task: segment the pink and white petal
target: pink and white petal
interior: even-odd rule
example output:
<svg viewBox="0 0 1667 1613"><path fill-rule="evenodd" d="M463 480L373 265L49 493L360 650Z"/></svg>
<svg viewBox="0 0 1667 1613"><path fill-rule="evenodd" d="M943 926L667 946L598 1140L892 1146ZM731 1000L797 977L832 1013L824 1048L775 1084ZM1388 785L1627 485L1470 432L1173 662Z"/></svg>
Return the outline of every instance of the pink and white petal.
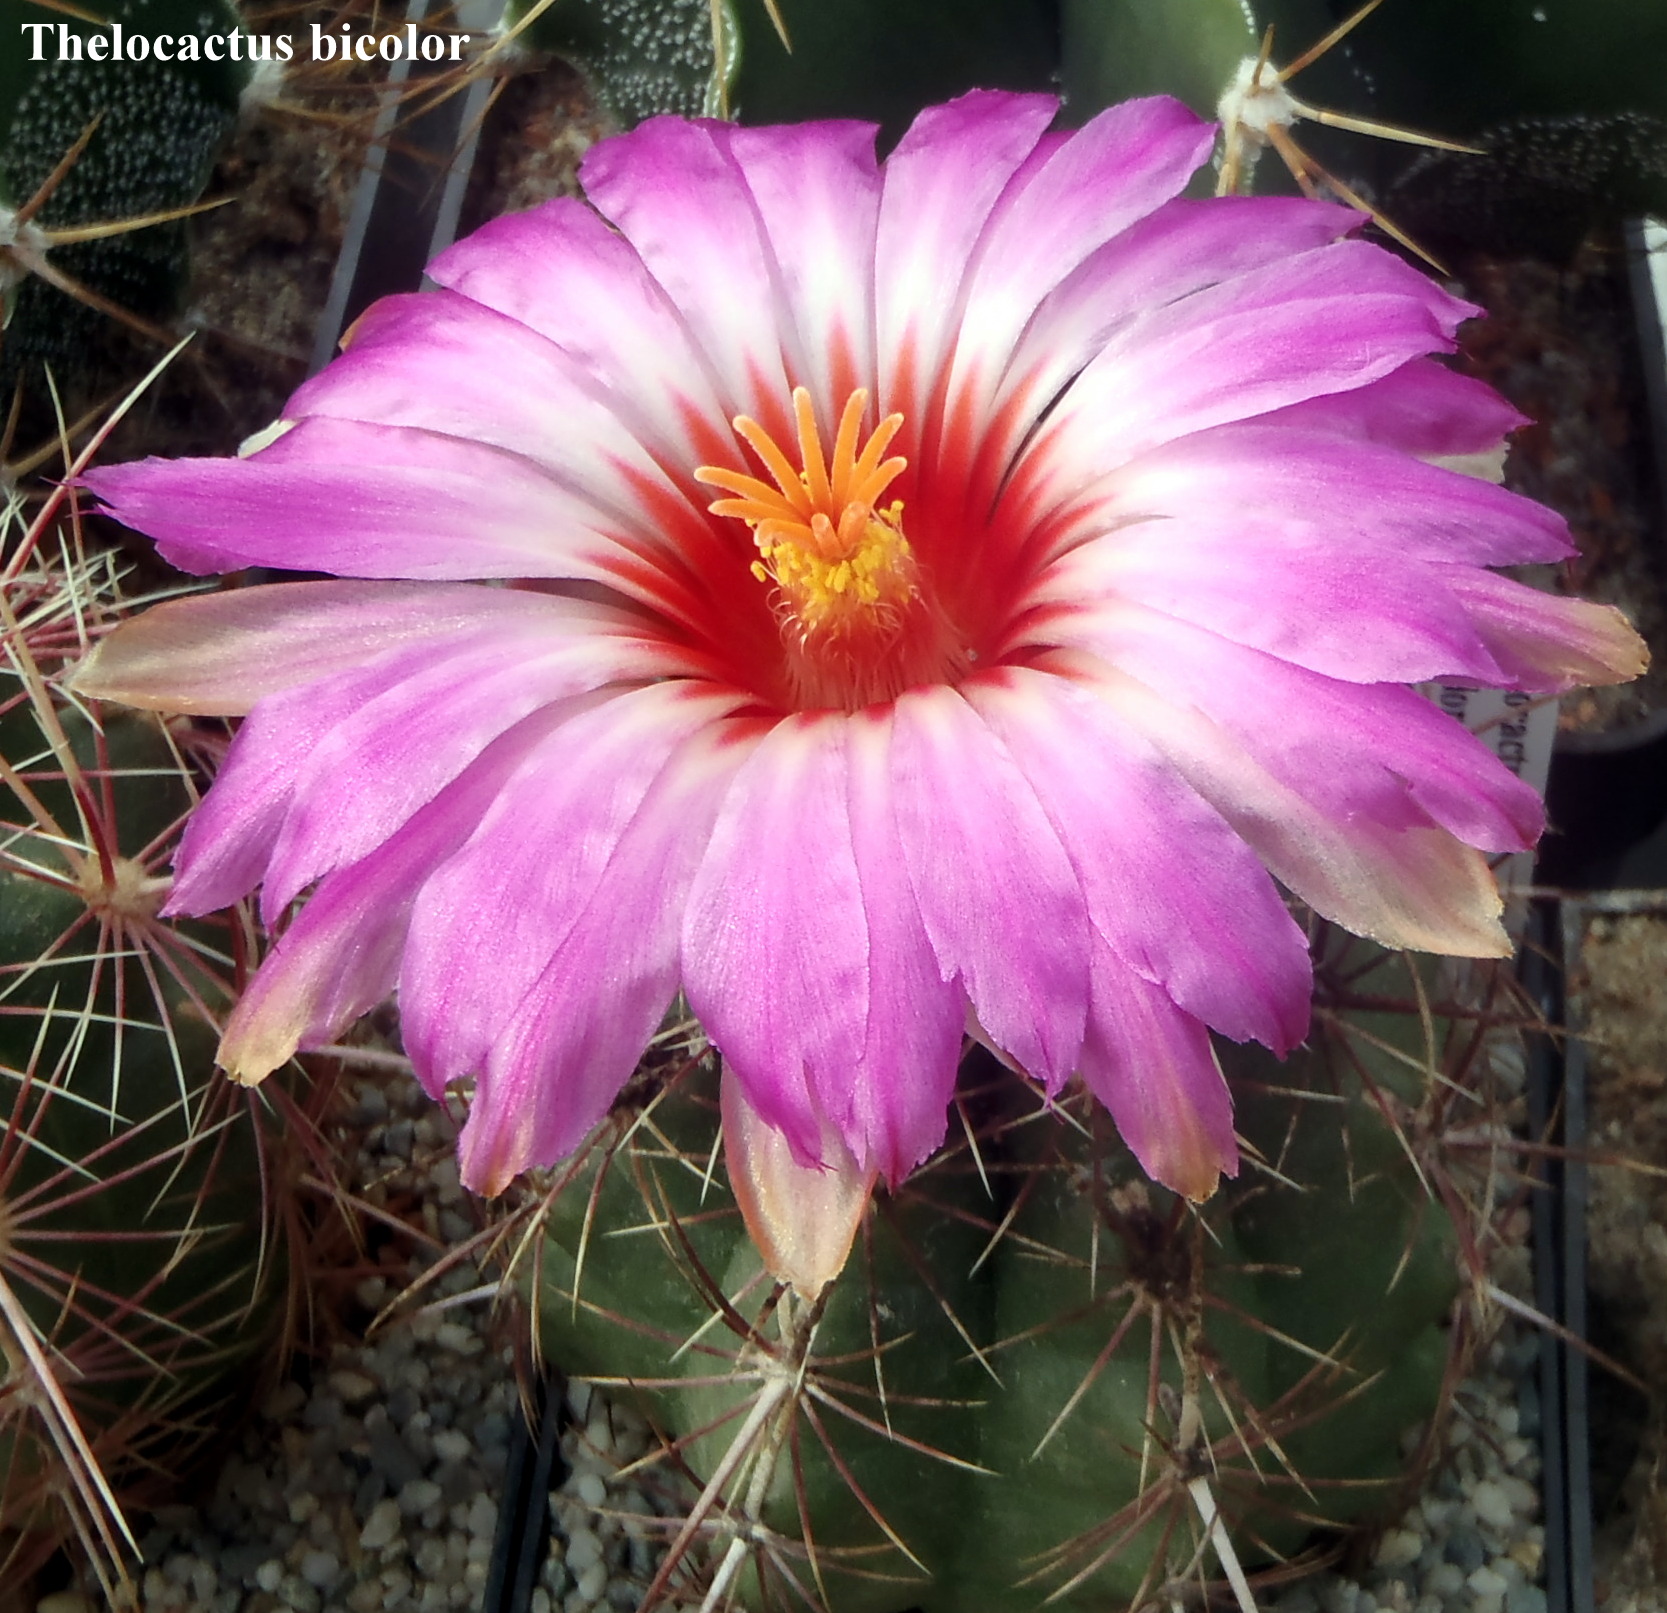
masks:
<svg viewBox="0 0 1667 1613"><path fill-rule="evenodd" d="M1195 709L1218 726L1270 773L1344 823L1375 822L1396 829L1434 823L1484 851L1499 853L1528 849L1543 831L1543 808L1537 792L1505 768L1489 748L1429 700L1396 684L1367 685L1326 678L1165 616L1128 608L1061 619L1059 637L1073 640L1180 709ZM1392 753L1378 741L1382 734L1396 735ZM1072 677L1076 671L1066 656L1061 668Z"/></svg>
<svg viewBox="0 0 1667 1613"><path fill-rule="evenodd" d="M912 891L896 825L890 711L881 705L847 718L847 797L851 838L872 955L885 966L870 970L866 1032L861 1055L842 1084L840 1067L820 1071L820 1099L864 1169L878 1168L894 1188L942 1143L962 1045L967 1006L962 992L946 989Z"/></svg>
<svg viewBox="0 0 1667 1613"><path fill-rule="evenodd" d="M1215 809L1206 804L1159 751L1103 702L1070 680L1034 670L1015 668L973 680L965 687L968 701L1014 755L1068 852L1083 887L1090 924L1120 963L1161 988L1176 1004L1235 1040L1258 1039L1282 1054L1306 1035L1312 980L1306 936L1291 917L1264 866Z"/></svg>
<svg viewBox="0 0 1667 1613"><path fill-rule="evenodd" d="M1195 1203L1211 1196L1221 1175L1237 1176L1238 1154L1233 1127L1231 1097L1202 1022L1174 1006L1162 991L1121 966L1102 950L1096 959L1094 1003L1083 1050L1082 1075L1092 1091L1100 1098L1147 1175Z"/></svg>
<svg viewBox="0 0 1667 1613"><path fill-rule="evenodd" d="M588 206L563 197L533 209L496 218L437 257L426 272L436 282L521 323L556 344L584 372L622 420L669 463L698 465L731 443L727 412L716 396L714 376L686 324L630 244Z"/></svg>
<svg viewBox="0 0 1667 1613"><path fill-rule="evenodd" d="M808 387L823 415L821 428L831 436L844 401L856 387L874 385L874 247L880 192L874 126L860 123L823 122L770 128L735 127L728 135L729 152L752 193L795 329L801 336L795 379Z"/></svg>
<svg viewBox="0 0 1667 1613"><path fill-rule="evenodd" d="M882 710L858 715L804 714L779 722L736 777L690 895L682 945L684 990L755 1109L784 1136L803 1164L819 1161L828 1127L840 1135L861 1171L881 1170L897 1182L942 1139L960 1046L963 997L941 978L901 862L889 797L887 726Z"/></svg>
<svg viewBox="0 0 1667 1613"><path fill-rule="evenodd" d="M367 853L457 774L493 737L538 708L583 693L611 699L608 686L666 675L673 665L659 645L622 639L576 635L560 638L536 629L518 632L501 631L421 670L346 716L322 737L294 772L291 801L265 873L261 901L263 919L269 923L313 880Z"/></svg>
<svg viewBox="0 0 1667 1613"><path fill-rule="evenodd" d="M1266 418L1203 432L1171 444L1121 469L1108 480L1105 496L1116 509L1165 517L1171 530L1180 522L1227 543L1242 522L1258 535L1288 534L1294 541L1323 540L1336 545L1343 530L1350 548L1485 566L1560 561L1574 553L1565 519L1549 508L1490 483L1434 465L1399 450L1319 431L1311 426L1272 425ZM1470 452L1471 438L1454 434L1455 452Z"/></svg>
<svg viewBox="0 0 1667 1613"><path fill-rule="evenodd" d="M388 649L360 667L268 696L253 708L234 738L212 788L187 820L174 861L174 883L163 912L193 916L217 910L247 894L262 878L292 800L295 776L327 734L365 705L476 640L480 627L472 625L463 637Z"/></svg>
<svg viewBox="0 0 1667 1613"><path fill-rule="evenodd" d="M848 816L844 719L831 713L800 713L783 718L765 735L731 784L689 896L682 933L682 974L686 998L760 1115L784 1135L802 1164L817 1164L825 1120L816 1098L817 1075L864 1044L871 975L881 965L871 952Z"/></svg>
<svg viewBox="0 0 1667 1613"><path fill-rule="evenodd" d="M1222 198L1211 201L1171 200L1101 247L1041 300L1014 349L1002 355L1005 371L986 379L996 390L988 398L963 385L944 431L935 501L954 493L961 501L953 525L957 533L982 530L985 515L1008 476L1016 453L1063 391L1117 333L1143 316L1217 283L1335 240L1360 222L1359 214L1333 205L1292 198ZM1000 547L1034 531L1034 515L987 529Z"/></svg>
<svg viewBox="0 0 1667 1613"><path fill-rule="evenodd" d="M912 688L895 701L891 750L894 807L904 864L943 979L960 983L979 1021L999 1046L1050 1091L1057 1091L1076 1065L1086 1013L1088 923L1081 881L1028 780L1008 751L956 690L945 686Z"/></svg>
<svg viewBox="0 0 1667 1613"><path fill-rule="evenodd" d="M1420 358L1355 391L1309 400L1262 417L1265 423L1368 441L1428 458L1477 455L1494 449L1511 433L1530 422L1493 389L1430 358Z"/></svg>
<svg viewBox="0 0 1667 1613"><path fill-rule="evenodd" d="M391 650L433 648L477 633L489 636L503 623L549 621L552 631L642 629L626 612L533 592L484 586L328 580L277 583L167 601L124 623L99 643L76 670L70 685L80 694L152 709L196 714L243 715L267 697L346 673Z"/></svg>
<svg viewBox="0 0 1667 1613"><path fill-rule="evenodd" d="M1452 351L1452 331L1472 310L1378 248L1360 241L1341 241L1303 253L1194 294L1146 315L1120 331L1067 389L1022 459L1011 494L1032 521L1125 463L1193 433L1368 384L1431 351Z"/></svg>
<svg viewBox="0 0 1667 1613"><path fill-rule="evenodd" d="M216 1060L237 1080L253 1084L287 1061L299 1047L323 1046L394 990L414 897L429 872L469 836L517 763L564 714L549 708L523 721L488 746L468 769L367 857L327 878L263 962L228 1021Z"/></svg>
<svg viewBox="0 0 1667 1613"><path fill-rule="evenodd" d="M1508 680L1451 584L1458 570L1362 545L1358 551L1321 536L1292 540L1251 517L1243 533L1202 531L1186 520L1138 522L1076 548L1048 569L1035 597L1061 606L1072 600L1131 605L1185 621L1223 638L1333 678L1365 683L1463 679L1493 686Z"/></svg>
<svg viewBox="0 0 1667 1613"><path fill-rule="evenodd" d="M285 407L285 418L297 421L317 416L417 429L484 444L530 461L576 491L598 510L617 510L642 523L658 519L666 496L680 491L578 363L537 332L458 293L442 290L383 298L353 324L344 353L300 388ZM662 493L661 503L645 508L638 491L647 485Z"/></svg>
<svg viewBox="0 0 1667 1613"><path fill-rule="evenodd" d="M632 591L644 560L659 560L664 543L634 531L622 510L604 512L522 457L436 433L317 418L304 422L249 459L156 459L90 469L81 478L117 519L153 537L165 558L187 570L234 570L250 565L331 572L345 576L454 581L517 577L582 578Z"/></svg>
<svg viewBox="0 0 1667 1613"><path fill-rule="evenodd" d="M206 913L237 899L263 878L272 878L262 902L272 917L309 880L370 850L471 758L488 740L546 698L553 700L622 679L673 675L678 664L660 644L598 629L593 606L547 598L548 610L465 621L452 633L384 652L361 667L268 697L254 707L234 740L214 787L192 815L182 836L169 912ZM524 676L518 653L533 674L525 689L511 688L500 711L469 686L470 675L514 666L516 682ZM424 703L425 694L470 713L472 726L437 744L430 726L439 708ZM400 757L408 773L381 771ZM328 847L341 854L307 864ZM288 883L298 863L304 868L298 883Z"/></svg>
<svg viewBox="0 0 1667 1613"><path fill-rule="evenodd" d="M880 406L883 412L900 411L921 431L944 367L953 350L966 274L991 213L1007 184L1036 149L1058 106L1052 97L973 91L947 104L923 110L886 160L875 251L876 324Z"/></svg>
<svg viewBox="0 0 1667 1613"><path fill-rule="evenodd" d="M605 863L572 913L561 916L566 931L552 951L547 942L539 955L548 961L489 1047L459 1146L464 1185L491 1195L527 1166L551 1164L571 1152L602 1117L635 1066L677 989L679 940L686 895L725 791L748 750L719 718L689 732L619 834Z"/></svg>
<svg viewBox="0 0 1667 1613"><path fill-rule="evenodd" d="M1649 648L1624 615L1615 607L1555 596L1490 572L1454 568L1448 584L1503 670L1505 686L1539 692L1558 692L1578 686L1620 683L1640 675L1649 666Z"/></svg>
<svg viewBox="0 0 1667 1613"><path fill-rule="evenodd" d="M1377 733L1360 723L1353 740L1297 708L1270 702L1267 715L1303 732L1309 743L1281 756L1269 742L1268 721L1260 735L1242 736L1173 689L1163 696L1106 662L1092 664L1083 657L1058 657L1049 664L1062 675L1080 676L1160 748L1203 798L1213 804L1279 880L1323 916L1387 946L1466 956L1508 956L1512 948L1500 922L1502 903L1485 857L1430 821L1405 787L1398 803L1389 790L1376 791L1367 810L1354 809L1362 782L1361 751ZM1301 751L1324 755L1329 740L1331 752L1349 766L1342 779L1318 773L1298 778L1285 777L1280 764ZM1524 788L1496 763L1508 784L1497 792L1505 803ZM1255 751L1241 737L1263 742Z"/></svg>
<svg viewBox="0 0 1667 1613"><path fill-rule="evenodd" d="M1231 197L1206 200L1178 199L1167 203L1091 254L1040 301L1012 355L1003 395L1017 385L1028 389L1042 403L1050 402L1116 334L1148 311L1170 305L1201 290L1332 242L1360 225L1361 216L1349 209L1301 198Z"/></svg>
<svg viewBox="0 0 1667 1613"><path fill-rule="evenodd" d="M790 318L782 276L765 237L757 203L729 149L729 125L659 116L591 148L580 167L581 184L593 206L622 232L679 313L716 376L725 414L748 413L778 436L788 421L789 367L807 374L800 339Z"/></svg>
<svg viewBox="0 0 1667 1613"><path fill-rule="evenodd" d="M955 343L951 394L974 384L983 404L1011 358L1014 346L1046 295L1098 249L1177 196L1214 146L1215 129L1172 98L1154 97L1110 107L1056 145L1038 149L998 199L976 249L964 291L965 303Z"/></svg>
<svg viewBox="0 0 1667 1613"><path fill-rule="evenodd" d="M573 937L606 878L616 885L632 871L615 865L634 841L640 860L662 871L686 839L697 856L709 832L711 810L701 804L725 782L746 753L745 733L727 722L741 697L668 682L618 694L553 733L508 782L475 834L428 882L416 906L401 988L407 1051L437 1086L482 1068L494 1041L562 947ZM677 887L644 883L621 921L641 923L648 935L680 916ZM601 962L592 987L604 998L613 967ZM669 903L670 921L659 916L659 902Z"/></svg>
<svg viewBox="0 0 1667 1613"><path fill-rule="evenodd" d="M807 1303L815 1301L844 1268L870 1200L876 1173L861 1171L837 1134L825 1135L822 1144L823 1165L806 1168L795 1159L785 1138L754 1111L740 1082L725 1067L720 1081L720 1108L726 1169L746 1229L772 1277L792 1285Z"/></svg>

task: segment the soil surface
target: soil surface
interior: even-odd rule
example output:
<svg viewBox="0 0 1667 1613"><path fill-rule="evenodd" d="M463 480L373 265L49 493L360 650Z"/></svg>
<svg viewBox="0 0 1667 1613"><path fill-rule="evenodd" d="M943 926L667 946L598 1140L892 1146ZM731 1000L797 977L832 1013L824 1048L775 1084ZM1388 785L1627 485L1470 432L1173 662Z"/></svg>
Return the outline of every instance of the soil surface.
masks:
<svg viewBox="0 0 1667 1613"><path fill-rule="evenodd" d="M1647 1386L1667 1384L1667 1177L1660 1170L1667 1162L1667 910L1591 918L1576 974L1570 983L1571 1012L1586 1028L1588 1039L1588 1110L1590 1147L1597 1157L1643 1162L1645 1169L1600 1164L1592 1170L1588 1223L1589 1288L1594 1340ZM1658 1392L1645 1401L1594 1366L1592 1370L1593 1462L1599 1604L1611 1613L1656 1613L1667 1608L1667 1411Z"/></svg>

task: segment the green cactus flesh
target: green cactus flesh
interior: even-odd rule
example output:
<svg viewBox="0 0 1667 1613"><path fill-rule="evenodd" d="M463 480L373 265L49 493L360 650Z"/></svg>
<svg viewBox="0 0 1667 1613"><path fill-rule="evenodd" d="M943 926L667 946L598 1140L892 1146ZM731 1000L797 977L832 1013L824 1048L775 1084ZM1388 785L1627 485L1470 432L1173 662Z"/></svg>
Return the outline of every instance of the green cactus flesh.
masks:
<svg viewBox="0 0 1667 1613"><path fill-rule="evenodd" d="M1230 1050L1241 1134L1256 1163L1195 1210L1146 1181L1101 1114L1077 1096L1039 1108L1011 1076L962 1080L967 1136L868 1210L846 1270L813 1307L769 1281L745 1233L716 1161L716 1100L701 1066L666 1086L648 1078L555 1188L530 1284L544 1349L567 1370L639 1396L700 1492L669 1570L754 1607L825 1605L838 1613L1010 1613L1047 1604L1088 1611L1130 1605L1218 1572L1203 1513L1217 1509L1246 1568L1315 1559L1330 1531L1391 1513L1406 1480L1406 1442L1437 1415L1448 1370L1457 1240L1452 1221L1421 1180L1408 1130L1456 1035L1454 1020L1430 1012L1412 963L1373 950L1374 990L1351 979L1348 1008L1322 1007L1310 1045L1285 1065Z"/></svg>

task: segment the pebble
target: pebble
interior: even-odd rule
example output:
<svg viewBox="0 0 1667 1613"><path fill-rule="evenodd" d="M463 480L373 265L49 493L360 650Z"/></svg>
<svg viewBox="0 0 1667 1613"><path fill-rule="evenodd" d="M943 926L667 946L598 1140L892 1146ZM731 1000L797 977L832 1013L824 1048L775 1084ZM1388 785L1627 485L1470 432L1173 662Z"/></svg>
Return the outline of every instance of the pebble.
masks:
<svg viewBox="0 0 1667 1613"><path fill-rule="evenodd" d="M340 1562L334 1554L326 1551L310 1551L303 1556L300 1566L301 1575L309 1584L322 1591L330 1588L342 1572Z"/></svg>
<svg viewBox="0 0 1667 1613"><path fill-rule="evenodd" d="M1509 1496L1499 1483L1489 1480L1484 1480L1477 1483L1472 1490L1470 1499L1479 1520L1484 1524L1498 1530L1508 1529L1511 1524L1514 1510Z"/></svg>
<svg viewBox="0 0 1667 1613"><path fill-rule="evenodd" d="M267 1396L227 1459L202 1507L174 1506L134 1521L144 1556L135 1613L476 1613L484 1599L512 1430L519 1419L512 1350L500 1337L479 1270L470 1265L426 1286L424 1308L387 1318L371 1338L335 1343L305 1381L287 1381ZM658 1567L664 1532L630 1537L624 1520L597 1515L613 1472L648 1448L647 1426L623 1408L607 1409L585 1385L568 1387L580 1419L563 1433L567 1478L552 1500L552 1514L570 1517L583 1543L571 1568L561 1560L563 1533L557 1528L528 1613L635 1608ZM441 1207L455 1220L473 1212L455 1177L454 1144L414 1082L390 1082L384 1107L360 1093L382 1134L379 1154L365 1156L352 1190L380 1203L415 1204L411 1222L432 1228ZM358 1320L368 1322L424 1272L421 1255L358 1279L352 1289ZM31 1613L89 1613L103 1602L67 1592L35 1604ZM655 1512L635 1491L626 1506L644 1515Z"/></svg>
<svg viewBox="0 0 1667 1613"><path fill-rule="evenodd" d="M398 1506L401 1513L408 1517L423 1514L441 1500L442 1494L440 1486L429 1479L419 1478L412 1480L401 1488L398 1498Z"/></svg>
<svg viewBox="0 0 1667 1613"><path fill-rule="evenodd" d="M394 1499L384 1499L377 1502L371 1510L359 1535L359 1546L368 1551L378 1551L392 1543L401 1534L402 1514L399 1504Z"/></svg>

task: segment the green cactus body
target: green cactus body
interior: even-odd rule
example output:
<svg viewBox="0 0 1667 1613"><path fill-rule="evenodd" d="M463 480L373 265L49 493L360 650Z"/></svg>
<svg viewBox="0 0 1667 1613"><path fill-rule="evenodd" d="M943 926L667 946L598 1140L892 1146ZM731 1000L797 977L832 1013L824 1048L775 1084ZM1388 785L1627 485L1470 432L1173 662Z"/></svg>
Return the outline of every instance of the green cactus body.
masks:
<svg viewBox="0 0 1667 1613"><path fill-rule="evenodd" d="M274 1339L283 1284L264 1184L272 1169L254 1100L214 1072L215 1019L230 1007L233 931L225 921L184 926L156 916L166 881L154 873L193 797L179 756L161 723L140 713L82 712L54 693L21 626L20 592L7 591L8 659L20 675L0 687L0 1287L0 1347L8 1390L0 1407L0 1570L21 1574L73 1528L111 1588L121 1581L123 1546L118 1508L146 1500L198 1449L219 1437L254 1356Z"/></svg>
<svg viewBox="0 0 1667 1613"><path fill-rule="evenodd" d="M745 1606L787 1606L802 1590L838 1613L1019 1613L1048 1604L1089 1611L1132 1605L1217 1571L1204 1513L1218 1509L1246 1568L1315 1555L1314 1531L1389 1516L1406 1480L1406 1441L1437 1418L1449 1370L1458 1245L1449 1215L1420 1179L1404 1129L1459 1037L1458 1024L1407 998L1412 965L1378 952L1376 990L1351 982L1348 1007L1325 1008L1310 1047L1285 1065L1230 1050L1243 1136L1259 1160L1207 1205L1192 1209L1146 1181L1098 1111L1074 1097L1059 1111L1015 1112L1023 1090L1007 1076L988 1091L962 1087L978 1145L952 1145L893 1195L875 1197L845 1271L813 1307L768 1281L715 1165L716 1106L707 1075L686 1077L634 1125L626 1108L553 1199L534 1292L545 1351L570 1371L638 1393L704 1494L680 1550ZM575 1255L586 1251L575 1305Z"/></svg>
<svg viewBox="0 0 1667 1613"><path fill-rule="evenodd" d="M893 140L920 109L972 88L1039 89L1050 86L1058 61L1057 25L1047 0L776 0L792 49L786 48L768 18L764 0L737 0L741 45L738 70L731 96L736 115L746 123L768 123L814 117L857 117L880 122Z"/></svg>
<svg viewBox="0 0 1667 1613"><path fill-rule="evenodd" d="M1132 96L1165 93L1177 96L1202 115L1213 117L1217 100L1243 59L1256 53L1260 41L1256 20L1243 0L1063 0L1061 11L1063 85L1072 122L1081 122L1105 107Z"/></svg>

